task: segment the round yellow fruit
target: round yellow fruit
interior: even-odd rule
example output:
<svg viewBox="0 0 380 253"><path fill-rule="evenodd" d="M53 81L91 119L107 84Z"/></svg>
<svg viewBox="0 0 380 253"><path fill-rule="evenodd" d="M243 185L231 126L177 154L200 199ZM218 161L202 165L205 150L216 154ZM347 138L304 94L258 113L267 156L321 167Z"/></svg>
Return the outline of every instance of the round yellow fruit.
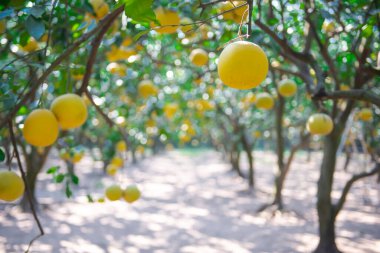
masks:
<svg viewBox="0 0 380 253"><path fill-rule="evenodd" d="M79 96L75 94L66 94L58 97L54 100L51 106L51 110L56 117L61 128L65 130L79 127L86 121L87 117L87 108L85 103L83 99Z"/></svg>
<svg viewBox="0 0 380 253"><path fill-rule="evenodd" d="M323 24L322 25L322 30L327 33L333 33L335 30L335 25L333 21L329 20L324 20Z"/></svg>
<svg viewBox="0 0 380 253"><path fill-rule="evenodd" d="M140 82L138 86L138 92L140 96L144 98L148 98L148 97L157 95L158 91L151 80L144 80Z"/></svg>
<svg viewBox="0 0 380 253"><path fill-rule="evenodd" d="M112 158L111 163L112 164L118 167L122 167L124 163L123 159L119 157L116 156Z"/></svg>
<svg viewBox="0 0 380 253"><path fill-rule="evenodd" d="M74 163L77 163L83 158L84 154L84 152L82 151L78 152L75 152L71 160L73 164Z"/></svg>
<svg viewBox="0 0 380 253"><path fill-rule="evenodd" d="M106 168L106 171L108 175L113 176L117 173L118 169L118 166L117 166L113 164L109 164Z"/></svg>
<svg viewBox="0 0 380 253"><path fill-rule="evenodd" d="M245 41L238 41L228 45L222 52L218 61L218 74L223 83L230 87L238 89L250 89L258 86L267 76L269 64L268 65L268 60L263 50L257 45L253 43Z"/></svg>
<svg viewBox="0 0 380 253"><path fill-rule="evenodd" d="M116 150L119 152L123 152L127 150L127 146L126 142L121 140L122 141L117 142L116 146Z"/></svg>
<svg viewBox="0 0 380 253"><path fill-rule="evenodd" d="M59 132L59 128L57 120L53 113L49 110L45 109L36 109L29 114L24 122L23 135L27 143L34 146L43 147L51 145L55 142L58 137Z"/></svg>
<svg viewBox="0 0 380 253"><path fill-rule="evenodd" d="M29 53L33 52L37 50L38 50L39 47L37 41L33 38L31 37L25 46L21 47L22 50Z"/></svg>
<svg viewBox="0 0 380 253"><path fill-rule="evenodd" d="M194 26L193 25L193 20L187 17L185 17L181 19L180 24L181 24L180 29L182 32L186 34L187 33L193 30Z"/></svg>
<svg viewBox="0 0 380 253"><path fill-rule="evenodd" d="M257 130L253 132L253 137L258 138L260 138L262 135L260 131Z"/></svg>
<svg viewBox="0 0 380 253"><path fill-rule="evenodd" d="M194 49L190 54L189 58L192 63L197 66L203 66L207 64L209 59L208 55L206 51L202 49Z"/></svg>
<svg viewBox="0 0 380 253"><path fill-rule="evenodd" d="M137 186L135 185L130 185L124 190L123 195L123 197L126 202L131 203L132 203L139 199L141 195L141 193Z"/></svg>
<svg viewBox="0 0 380 253"><path fill-rule="evenodd" d="M24 182L21 177L16 174L15 172L9 171L1 171L0 174L0 200L9 201L7 202L13 201L21 197L24 192L25 187Z"/></svg>
<svg viewBox="0 0 380 253"><path fill-rule="evenodd" d="M248 16L248 5L242 6L236 9L233 9L245 3L245 1L236 1L230 2L232 1L227 1L223 3L221 7L220 12L225 12L222 17L226 20L231 20L239 24L245 20ZM244 14L244 19L243 17Z"/></svg>
<svg viewBox="0 0 380 253"><path fill-rule="evenodd" d="M330 116L326 114L320 113L316 113L309 117L308 121L307 122L307 130L312 134L317 135L321 135L323 136L329 134L333 129L334 125L332 120Z"/></svg>
<svg viewBox="0 0 380 253"><path fill-rule="evenodd" d="M272 96L268 93L261 93L256 96L256 107L260 109L269 110L273 108L274 104L274 100Z"/></svg>
<svg viewBox="0 0 380 253"><path fill-rule="evenodd" d="M174 10L165 9L161 7L159 7L154 11L157 19L160 24L161 28L155 28L156 31L161 34L170 34L175 33L180 23L180 18L177 12L173 11Z"/></svg>
<svg viewBox="0 0 380 253"><path fill-rule="evenodd" d="M284 97L289 97L294 95L297 91L297 87L296 83L292 80L288 79L284 79L279 83L278 90L279 94L283 96Z"/></svg>
<svg viewBox="0 0 380 253"><path fill-rule="evenodd" d="M373 114L372 115L372 110L368 108L363 108L359 113L359 118L363 121L368 121L372 120Z"/></svg>
<svg viewBox="0 0 380 253"><path fill-rule="evenodd" d="M122 197L123 193L123 192L120 186L116 185L112 185L108 187L107 187L105 191L105 195L110 201L114 201L118 200Z"/></svg>
<svg viewBox="0 0 380 253"><path fill-rule="evenodd" d="M340 90L342 91L346 91L350 90L350 87L348 85L342 84L344 85L340 85Z"/></svg>
<svg viewBox="0 0 380 253"><path fill-rule="evenodd" d="M173 118L173 117L177 111L178 109L178 105L174 103L169 104L165 105L163 109L164 111L165 116L169 119Z"/></svg>

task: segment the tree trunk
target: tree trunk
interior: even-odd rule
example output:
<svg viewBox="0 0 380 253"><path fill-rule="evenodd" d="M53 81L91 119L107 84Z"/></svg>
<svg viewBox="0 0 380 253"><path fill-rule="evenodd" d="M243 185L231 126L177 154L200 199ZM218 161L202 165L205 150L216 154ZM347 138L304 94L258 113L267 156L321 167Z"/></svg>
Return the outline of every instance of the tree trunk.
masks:
<svg viewBox="0 0 380 253"><path fill-rule="evenodd" d="M276 142L277 150L276 148L277 154L277 171L275 177L275 195L274 199L273 204L277 205L279 210L283 210L283 204L282 195L283 183L285 178L284 173L285 169L284 162L284 149L283 124L284 104L285 102L282 96L278 94L278 102L276 108Z"/></svg>
<svg viewBox="0 0 380 253"><path fill-rule="evenodd" d="M38 201L35 195L35 191L37 179L37 177L45 163L47 156L50 151L50 147L45 148L44 154L39 154L36 149L37 148L32 148L30 154L26 153L25 147L22 147L24 157L26 166L26 184L28 185L30 192L32 201L34 206L37 210L39 209L38 205ZM28 196L26 191L25 191L20 204L22 211L27 212L31 212L31 209Z"/></svg>
<svg viewBox="0 0 380 253"><path fill-rule="evenodd" d="M254 189L254 171L253 160L252 149L252 145L249 144L248 141L247 137L245 133L245 129L243 128L240 130L242 131L241 136L241 141L243 145L243 148L246 154L248 159L249 169L248 184L250 189Z"/></svg>
<svg viewBox="0 0 380 253"><path fill-rule="evenodd" d="M318 215L319 219L319 234L320 240L318 245L314 253L335 253L340 252L337 247L335 241L335 222L334 207L331 200L331 195L333 180L333 176L335 168L336 162L336 155L339 144L339 139L340 135L334 130L333 133L325 137L324 145L323 158L322 165L321 166L320 177L318 181L317 206Z"/></svg>

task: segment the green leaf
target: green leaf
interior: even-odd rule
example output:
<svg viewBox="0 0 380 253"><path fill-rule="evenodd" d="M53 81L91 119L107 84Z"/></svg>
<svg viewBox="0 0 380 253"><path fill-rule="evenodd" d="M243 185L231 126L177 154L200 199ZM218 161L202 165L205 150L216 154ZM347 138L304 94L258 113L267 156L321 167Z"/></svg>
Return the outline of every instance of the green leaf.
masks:
<svg viewBox="0 0 380 253"><path fill-rule="evenodd" d="M130 18L136 22L141 23L145 23L153 21L153 22L157 22L157 20L154 12L152 7L153 1L154 0L125 0L125 14Z"/></svg>
<svg viewBox="0 0 380 253"><path fill-rule="evenodd" d="M56 176L55 176L54 180L56 183L60 183L64 180L65 176L65 175L61 173L59 174Z"/></svg>
<svg viewBox="0 0 380 253"><path fill-rule="evenodd" d="M373 31L373 26L371 25L366 25L362 27L363 36L366 38L368 38L372 35Z"/></svg>
<svg viewBox="0 0 380 253"><path fill-rule="evenodd" d="M65 193L67 198L70 198L72 196L72 192L70 188L70 186L71 185L67 184L66 185Z"/></svg>
<svg viewBox="0 0 380 253"><path fill-rule="evenodd" d="M90 203L94 203L93 197L89 194L87 194L87 198Z"/></svg>
<svg viewBox="0 0 380 253"><path fill-rule="evenodd" d="M45 26L42 20L37 19L31 15L26 19L25 24L26 28L29 34L37 40L39 40L45 32Z"/></svg>
<svg viewBox="0 0 380 253"><path fill-rule="evenodd" d="M138 41L141 37L142 36L148 33L150 30L146 30L142 31L135 35L133 38L134 41Z"/></svg>
<svg viewBox="0 0 380 253"><path fill-rule="evenodd" d="M0 162L3 162L5 159L5 154L2 148L0 148Z"/></svg>
<svg viewBox="0 0 380 253"><path fill-rule="evenodd" d="M42 9L44 8L37 6L35 6L30 9L30 14L32 15L36 18L41 18L44 13L45 13L45 9Z"/></svg>
<svg viewBox="0 0 380 253"><path fill-rule="evenodd" d="M46 173L48 174L52 174L56 173L59 169L61 167L57 166L52 166L54 167L49 168Z"/></svg>
<svg viewBox="0 0 380 253"><path fill-rule="evenodd" d="M79 183L79 179L76 175L72 174L71 177L72 182L76 185L80 184Z"/></svg>

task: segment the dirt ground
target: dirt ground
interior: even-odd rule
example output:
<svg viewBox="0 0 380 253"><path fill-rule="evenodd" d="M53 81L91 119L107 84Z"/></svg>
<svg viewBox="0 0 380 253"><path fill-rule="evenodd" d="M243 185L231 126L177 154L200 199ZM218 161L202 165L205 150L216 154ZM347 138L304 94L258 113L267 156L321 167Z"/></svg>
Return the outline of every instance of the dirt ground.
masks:
<svg viewBox="0 0 380 253"><path fill-rule="evenodd" d="M247 183L230 171L230 167L217 152L209 150L188 151L179 150L152 157L148 157L133 166L128 163L116 178L103 175L101 162L94 162L87 156L75 167L80 180L80 186L74 189L74 199L66 199L63 187L52 182L51 175L40 173L38 188L38 198L45 208L39 214L46 234L32 246L31 252L90 253L180 253L246 253L309 252L317 245L317 217L315 209L316 197L316 185L321 154L312 153L312 161L308 163L305 152L298 154L293 165L284 189L284 199L287 212L274 214L269 210L257 215L256 210L262 205L268 202L273 191L273 176L276 158L269 152L255 151L256 183L256 190L252 192L248 191ZM347 253L371 253L380 252L380 211L379 188L373 177L359 182L352 189L345 206L337 220L337 242L340 249ZM22 214L17 206L0 203L0 252L23 252L31 238L39 232L31 214ZM88 203L86 194L90 193L96 198L103 196L104 187L115 182L125 185L132 182L137 182L143 193L142 199L131 205L123 201L100 203ZM341 158L335 178L333 197L337 198L344 183L350 176L341 170L343 162ZM363 168L363 162L359 159L350 164L350 171ZM59 164L63 165L57 158L51 158L46 167Z"/></svg>

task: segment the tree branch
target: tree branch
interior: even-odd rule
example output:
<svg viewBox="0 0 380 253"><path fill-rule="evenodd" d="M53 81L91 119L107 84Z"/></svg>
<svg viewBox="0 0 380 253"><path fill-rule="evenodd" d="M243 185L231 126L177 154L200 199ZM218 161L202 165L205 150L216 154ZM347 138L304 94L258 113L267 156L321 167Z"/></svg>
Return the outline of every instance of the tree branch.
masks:
<svg viewBox="0 0 380 253"><path fill-rule="evenodd" d="M30 241L27 249L25 253L29 252L29 250L34 241L44 235L44 231L42 226L37 215L32 198L31 190L30 189L26 178L26 174L24 170L23 169L20 157L18 150L15 136L13 130L13 125L11 120L8 122L9 126L9 130L12 143L16 157L20 172L21 172L22 178L25 184L26 193L28 201L29 202L32 213L33 216L36 222L40 232L40 234L35 237Z"/></svg>
<svg viewBox="0 0 380 253"><path fill-rule="evenodd" d="M19 102L15 105L13 109L9 111L9 112L0 123L0 129L6 125L8 121L12 118L23 105L27 103L30 98L36 92L38 88L45 80L63 61L80 47L80 45L86 41L98 32L99 32L104 25L107 24L108 20L114 16L123 6L122 6L111 13L100 22L96 28L85 34L79 39L70 47L55 60L37 80L31 84L29 91L24 94Z"/></svg>
<svg viewBox="0 0 380 253"><path fill-rule="evenodd" d="M342 209L348 193L353 184L357 181L363 178L368 177L374 175L379 172L380 172L380 163L378 162L377 162L374 168L368 172L364 172L356 175L353 175L350 180L349 179L343 189L341 196L338 201L334 206L334 216L336 217L340 211Z"/></svg>
<svg viewBox="0 0 380 253"><path fill-rule="evenodd" d="M348 99L364 101L369 102L375 105L380 108L380 96L375 94L374 93L367 90L361 89L355 89L357 90L340 91L336 91L328 93L328 92L323 91L316 94L311 98L316 99L325 100L330 99L334 100L341 99Z"/></svg>

